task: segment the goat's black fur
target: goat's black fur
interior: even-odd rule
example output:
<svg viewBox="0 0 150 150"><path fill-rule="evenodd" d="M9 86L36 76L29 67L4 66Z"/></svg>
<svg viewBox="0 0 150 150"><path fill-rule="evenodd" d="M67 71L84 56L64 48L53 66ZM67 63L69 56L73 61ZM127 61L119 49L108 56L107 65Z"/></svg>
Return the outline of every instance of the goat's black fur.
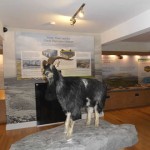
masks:
<svg viewBox="0 0 150 150"><path fill-rule="evenodd" d="M60 72L56 69L54 65L50 64L48 64L43 66L44 68L44 75L46 76L49 83L49 85L54 85L57 98L62 108L65 113L71 113L71 119L74 121L80 118L81 116L81 109L82 107L87 105L89 107L96 107L97 112L99 113L103 110L105 103L107 91L106 85L102 82L99 81L95 79L86 78L74 77L63 77Z"/></svg>
<svg viewBox="0 0 150 150"><path fill-rule="evenodd" d="M47 87L45 93L45 99L48 101L53 101L57 99L56 92L56 87L54 83L49 84L47 81Z"/></svg>

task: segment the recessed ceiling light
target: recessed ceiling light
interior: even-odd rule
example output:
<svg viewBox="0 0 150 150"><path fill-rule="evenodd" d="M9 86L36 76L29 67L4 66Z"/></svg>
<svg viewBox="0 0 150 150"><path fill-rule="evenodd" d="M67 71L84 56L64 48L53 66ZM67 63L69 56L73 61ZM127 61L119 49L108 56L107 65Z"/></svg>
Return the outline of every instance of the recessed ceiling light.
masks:
<svg viewBox="0 0 150 150"><path fill-rule="evenodd" d="M57 23L53 21L50 22L51 25L55 25Z"/></svg>

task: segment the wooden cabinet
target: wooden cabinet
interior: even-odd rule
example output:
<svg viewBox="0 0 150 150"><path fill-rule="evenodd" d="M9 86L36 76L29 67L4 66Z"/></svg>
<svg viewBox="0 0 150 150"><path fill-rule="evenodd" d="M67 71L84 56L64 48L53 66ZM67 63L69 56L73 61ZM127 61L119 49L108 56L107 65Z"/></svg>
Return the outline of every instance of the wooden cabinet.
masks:
<svg viewBox="0 0 150 150"><path fill-rule="evenodd" d="M0 124L2 124L6 123L6 109L5 100L0 100Z"/></svg>
<svg viewBox="0 0 150 150"><path fill-rule="evenodd" d="M136 107L150 105L150 90L149 88L147 89L140 89L121 91L112 91L108 92L108 97L106 101L105 108L105 110L107 110L120 109L125 108Z"/></svg>
<svg viewBox="0 0 150 150"><path fill-rule="evenodd" d="M6 111L5 98L5 91L4 90L0 90L0 124L6 123Z"/></svg>

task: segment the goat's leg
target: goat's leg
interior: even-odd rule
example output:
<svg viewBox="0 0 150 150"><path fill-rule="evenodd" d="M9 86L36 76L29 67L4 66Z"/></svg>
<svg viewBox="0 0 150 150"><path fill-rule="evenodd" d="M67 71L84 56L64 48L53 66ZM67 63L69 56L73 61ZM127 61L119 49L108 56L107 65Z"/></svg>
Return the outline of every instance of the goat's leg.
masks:
<svg viewBox="0 0 150 150"><path fill-rule="evenodd" d="M93 111L93 107L88 107L87 110L87 118L86 125L90 125L91 124L91 120Z"/></svg>
<svg viewBox="0 0 150 150"><path fill-rule="evenodd" d="M67 112L66 117L65 125L65 129L64 133L66 133L67 135L69 128L71 116L71 113L69 112Z"/></svg>
<svg viewBox="0 0 150 150"><path fill-rule="evenodd" d="M99 113L97 109L97 104L94 108L95 112L95 126L98 127L99 125Z"/></svg>
<svg viewBox="0 0 150 150"><path fill-rule="evenodd" d="M75 120L74 122L71 118L70 121L70 123L69 128L67 134L67 138L69 139L72 135L75 122Z"/></svg>

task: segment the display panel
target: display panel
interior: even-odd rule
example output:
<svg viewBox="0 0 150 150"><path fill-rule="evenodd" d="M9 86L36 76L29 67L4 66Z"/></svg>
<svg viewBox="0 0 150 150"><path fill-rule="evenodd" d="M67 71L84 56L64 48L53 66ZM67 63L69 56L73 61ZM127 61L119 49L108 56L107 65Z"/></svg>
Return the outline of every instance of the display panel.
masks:
<svg viewBox="0 0 150 150"><path fill-rule="evenodd" d="M66 117L57 99L56 98L52 100L50 100L46 99L45 95L47 86L47 83L36 83L35 86L36 103L36 107L37 123L39 125L47 124L51 123L62 122L64 121Z"/></svg>

